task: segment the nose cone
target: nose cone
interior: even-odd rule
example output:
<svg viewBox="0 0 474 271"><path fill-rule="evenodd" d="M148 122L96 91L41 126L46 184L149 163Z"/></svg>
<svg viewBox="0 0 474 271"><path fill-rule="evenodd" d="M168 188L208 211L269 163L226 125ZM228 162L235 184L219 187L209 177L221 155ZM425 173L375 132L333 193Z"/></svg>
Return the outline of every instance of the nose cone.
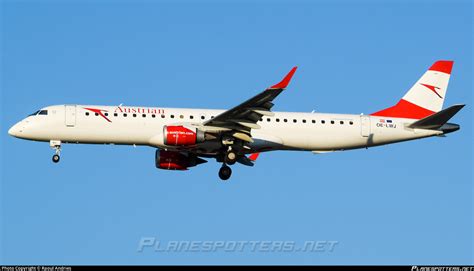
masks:
<svg viewBox="0 0 474 271"><path fill-rule="evenodd" d="M19 137L20 133L20 128L18 124L16 124L10 128L8 132L8 134L15 137Z"/></svg>

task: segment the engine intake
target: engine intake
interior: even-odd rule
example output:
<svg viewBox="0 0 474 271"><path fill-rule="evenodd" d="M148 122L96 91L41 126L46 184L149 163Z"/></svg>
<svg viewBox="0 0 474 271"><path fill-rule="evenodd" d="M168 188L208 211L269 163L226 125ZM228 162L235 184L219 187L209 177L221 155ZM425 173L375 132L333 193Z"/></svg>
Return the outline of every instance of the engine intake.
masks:
<svg viewBox="0 0 474 271"><path fill-rule="evenodd" d="M163 131L164 139L164 144L171 146L183 146L194 145L205 141L205 133L195 128L190 129L186 127L182 126L165 126Z"/></svg>
<svg viewBox="0 0 474 271"><path fill-rule="evenodd" d="M195 166L199 164L206 163L207 161L198 157L192 153L186 154L178 152L161 150L157 150L155 156L155 163L156 167L160 169L171 170L187 170L187 168Z"/></svg>

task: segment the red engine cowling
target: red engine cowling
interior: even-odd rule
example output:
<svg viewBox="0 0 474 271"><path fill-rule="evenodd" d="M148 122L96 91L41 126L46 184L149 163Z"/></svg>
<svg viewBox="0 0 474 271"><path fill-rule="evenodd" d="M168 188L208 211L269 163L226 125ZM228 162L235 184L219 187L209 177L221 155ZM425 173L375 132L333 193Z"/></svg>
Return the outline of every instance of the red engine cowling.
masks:
<svg viewBox="0 0 474 271"><path fill-rule="evenodd" d="M155 157L155 163L156 167L160 169L173 170L187 170L188 167L193 167L199 164L206 163L207 161L196 156L192 154L185 154L178 152L169 151L161 150L157 150Z"/></svg>
<svg viewBox="0 0 474 271"><path fill-rule="evenodd" d="M193 145L204 142L205 138L204 132L196 129L190 129L183 126L165 126L163 131L164 139L164 144L172 146L184 146Z"/></svg>
<svg viewBox="0 0 474 271"><path fill-rule="evenodd" d="M155 159L155 164L157 168L171 170L185 170L188 168L188 164L187 157L182 154L178 152L174 152L157 150L156 152Z"/></svg>

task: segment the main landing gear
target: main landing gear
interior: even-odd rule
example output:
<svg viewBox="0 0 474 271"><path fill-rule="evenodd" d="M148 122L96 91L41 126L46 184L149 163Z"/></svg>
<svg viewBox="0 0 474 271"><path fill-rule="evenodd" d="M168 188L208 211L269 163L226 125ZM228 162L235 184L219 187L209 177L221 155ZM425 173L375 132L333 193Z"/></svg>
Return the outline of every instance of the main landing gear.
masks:
<svg viewBox="0 0 474 271"><path fill-rule="evenodd" d="M220 168L219 173L219 177L224 181L228 180L231 176L232 175L232 171L230 167L225 164Z"/></svg>
<svg viewBox="0 0 474 271"><path fill-rule="evenodd" d="M52 140L51 139L50 144L51 148L55 149L55 153L52 158L53 163L58 163L60 160L61 142L62 141Z"/></svg>
<svg viewBox="0 0 474 271"><path fill-rule="evenodd" d="M228 146L228 147L224 154L223 161L223 165L220 169L219 172L219 176L222 180L226 181L230 178L232 174L232 170L231 169L228 165L232 165L236 163L238 159L238 157L237 153L233 150L232 146Z"/></svg>
<svg viewBox="0 0 474 271"><path fill-rule="evenodd" d="M230 149L226 152L225 156L225 160L226 164L232 165L236 163L237 159L237 154L231 149Z"/></svg>

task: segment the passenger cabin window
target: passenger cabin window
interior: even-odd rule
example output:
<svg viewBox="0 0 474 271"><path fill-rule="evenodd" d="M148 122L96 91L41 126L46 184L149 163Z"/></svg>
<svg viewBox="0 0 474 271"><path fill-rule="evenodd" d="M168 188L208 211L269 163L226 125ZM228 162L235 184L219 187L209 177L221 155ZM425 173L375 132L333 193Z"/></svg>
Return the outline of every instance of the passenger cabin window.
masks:
<svg viewBox="0 0 474 271"><path fill-rule="evenodd" d="M315 124L316 122L316 120L312 120L312 123Z"/></svg>
<svg viewBox="0 0 474 271"><path fill-rule="evenodd" d="M89 112L85 112L85 115L88 116L89 116Z"/></svg>
<svg viewBox="0 0 474 271"><path fill-rule="evenodd" d="M354 124L353 121L350 121L349 124L352 125Z"/></svg>

